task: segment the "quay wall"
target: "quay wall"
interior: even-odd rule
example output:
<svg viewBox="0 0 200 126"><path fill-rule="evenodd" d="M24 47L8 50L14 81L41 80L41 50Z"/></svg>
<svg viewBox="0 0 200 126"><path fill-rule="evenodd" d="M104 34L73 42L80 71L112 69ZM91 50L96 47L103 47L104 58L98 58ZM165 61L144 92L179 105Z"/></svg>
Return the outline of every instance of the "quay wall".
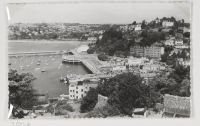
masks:
<svg viewBox="0 0 200 126"><path fill-rule="evenodd" d="M57 55L64 54L63 52L57 51L47 51L43 52L27 52L13 53L8 54L9 57L16 56L36 56L49 55ZM73 55L73 52L69 52L71 51L67 52L64 52L67 53L72 53Z"/></svg>

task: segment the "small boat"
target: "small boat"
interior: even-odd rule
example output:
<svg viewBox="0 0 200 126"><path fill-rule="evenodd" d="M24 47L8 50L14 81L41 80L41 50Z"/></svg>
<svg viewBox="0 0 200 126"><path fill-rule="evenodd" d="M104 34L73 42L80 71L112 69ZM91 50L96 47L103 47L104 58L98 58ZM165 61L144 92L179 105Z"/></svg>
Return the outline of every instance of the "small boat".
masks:
<svg viewBox="0 0 200 126"><path fill-rule="evenodd" d="M46 69L44 68L40 71L42 72L46 72Z"/></svg>
<svg viewBox="0 0 200 126"><path fill-rule="evenodd" d="M11 63L7 64L10 65L11 65Z"/></svg>
<svg viewBox="0 0 200 126"><path fill-rule="evenodd" d="M36 71L41 69L39 68L35 68Z"/></svg>
<svg viewBox="0 0 200 126"><path fill-rule="evenodd" d="M61 83L62 81L63 83L64 79L61 75L60 80Z"/></svg>

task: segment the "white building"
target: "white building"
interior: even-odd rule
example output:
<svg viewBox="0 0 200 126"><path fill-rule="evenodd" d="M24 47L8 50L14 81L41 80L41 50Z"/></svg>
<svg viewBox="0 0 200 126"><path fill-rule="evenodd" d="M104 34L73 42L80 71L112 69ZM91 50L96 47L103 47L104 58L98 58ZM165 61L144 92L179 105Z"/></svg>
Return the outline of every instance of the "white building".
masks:
<svg viewBox="0 0 200 126"><path fill-rule="evenodd" d="M89 48L89 46L87 45L83 45L79 47L78 46L77 52L80 53L85 53L83 52L87 53L87 51Z"/></svg>
<svg viewBox="0 0 200 126"><path fill-rule="evenodd" d="M87 92L92 88L96 88L98 85L98 81L96 80L84 80L82 81L78 81L70 82L69 89L69 99L80 99L84 97L85 95L86 97Z"/></svg>
<svg viewBox="0 0 200 126"><path fill-rule="evenodd" d="M174 26L174 22L173 21L165 20L162 22L162 26L165 27L170 27Z"/></svg>
<svg viewBox="0 0 200 126"><path fill-rule="evenodd" d="M164 44L170 46L174 46L174 40L173 39L169 39L165 41Z"/></svg>
<svg viewBox="0 0 200 126"><path fill-rule="evenodd" d="M122 65L116 65L118 66L113 66L113 70L114 72L119 71L126 71L126 66Z"/></svg>
<svg viewBox="0 0 200 126"><path fill-rule="evenodd" d="M142 69L146 71L156 71L160 70L160 65L158 64L153 64L147 63L149 64L145 64Z"/></svg>
<svg viewBox="0 0 200 126"><path fill-rule="evenodd" d="M88 39L86 40L91 41L96 41L98 39L95 37L88 37Z"/></svg>
<svg viewBox="0 0 200 126"><path fill-rule="evenodd" d="M175 41L175 45L183 45L183 40L179 39L176 39Z"/></svg>
<svg viewBox="0 0 200 126"><path fill-rule="evenodd" d="M145 62L150 61L146 58L141 57L143 58L139 58L129 57L127 63L127 65L132 66L134 66L142 64Z"/></svg>
<svg viewBox="0 0 200 126"><path fill-rule="evenodd" d="M99 40L101 40L103 36L104 35L100 35L99 38Z"/></svg>
<svg viewBox="0 0 200 126"><path fill-rule="evenodd" d="M136 31L140 31L141 29L141 24L137 24L134 29Z"/></svg>

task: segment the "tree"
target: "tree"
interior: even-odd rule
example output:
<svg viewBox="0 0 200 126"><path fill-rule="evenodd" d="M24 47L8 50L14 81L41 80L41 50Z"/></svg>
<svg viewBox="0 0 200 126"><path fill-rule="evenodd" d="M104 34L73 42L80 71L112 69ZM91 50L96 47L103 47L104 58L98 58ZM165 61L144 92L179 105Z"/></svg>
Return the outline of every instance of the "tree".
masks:
<svg viewBox="0 0 200 126"><path fill-rule="evenodd" d="M95 52L95 48L94 47L90 47L87 51L88 54L93 54Z"/></svg>
<svg viewBox="0 0 200 126"><path fill-rule="evenodd" d="M133 21L132 25L136 25L136 21Z"/></svg>
<svg viewBox="0 0 200 126"><path fill-rule="evenodd" d="M179 91L177 90L179 90L179 86L177 82L176 83L175 79L171 78L169 78L166 76L163 75L159 77L156 77L150 81L150 86L152 91L153 90L155 92L159 93L163 95L166 94L177 95Z"/></svg>
<svg viewBox="0 0 200 126"><path fill-rule="evenodd" d="M98 57L99 60L106 61L108 60L108 57L104 54L99 54Z"/></svg>
<svg viewBox="0 0 200 126"><path fill-rule="evenodd" d="M98 92L99 93L103 95L108 97L108 102L110 105L118 108L122 114L124 114L131 115L134 107L141 107L148 106L147 103L149 103L148 100L150 100L148 96L148 87L142 83L142 78L132 73L125 73L121 74L109 79L110 80L101 81L103 82L99 84L97 88ZM139 103L139 99L141 99L140 101Z"/></svg>
<svg viewBox="0 0 200 126"><path fill-rule="evenodd" d="M162 56L161 54L161 62L167 62L169 54L165 52Z"/></svg>
<svg viewBox="0 0 200 126"><path fill-rule="evenodd" d="M98 93L96 89L92 88L88 91L88 92L86 96L82 99L80 108L80 112L82 113L90 111L94 108L98 100Z"/></svg>
<svg viewBox="0 0 200 126"><path fill-rule="evenodd" d="M181 65L176 65L174 69L175 69L174 72L171 73L170 76L171 77L175 79L177 81L175 82L181 83L183 79L189 78L188 79L190 78L190 66L186 67L185 67Z"/></svg>
<svg viewBox="0 0 200 126"><path fill-rule="evenodd" d="M9 104L13 104L15 107L20 108L27 109L31 109L36 103L35 91L32 87L31 82L35 79L31 73L26 73L18 74L16 70L14 70L10 69L8 74L9 86Z"/></svg>
<svg viewBox="0 0 200 126"><path fill-rule="evenodd" d="M190 97L191 93L190 92L190 80L188 79L184 79L181 83L180 92L180 96L186 97Z"/></svg>
<svg viewBox="0 0 200 126"><path fill-rule="evenodd" d="M187 32L183 33L183 36L187 38L190 38L190 32Z"/></svg>
<svg viewBox="0 0 200 126"><path fill-rule="evenodd" d="M146 22L147 21L143 20L141 26L142 29L145 29L146 27Z"/></svg>

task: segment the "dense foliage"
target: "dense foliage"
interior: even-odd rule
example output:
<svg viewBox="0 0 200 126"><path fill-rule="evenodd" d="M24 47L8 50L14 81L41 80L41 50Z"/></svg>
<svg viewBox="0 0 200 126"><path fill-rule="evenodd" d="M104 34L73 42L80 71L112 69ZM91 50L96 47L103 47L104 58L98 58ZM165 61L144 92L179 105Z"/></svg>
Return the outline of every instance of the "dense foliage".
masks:
<svg viewBox="0 0 200 126"><path fill-rule="evenodd" d="M96 89L92 88L87 92L87 95L82 99L80 108L80 112L84 113L85 112L91 111L95 106L98 100L98 93Z"/></svg>
<svg viewBox="0 0 200 126"><path fill-rule="evenodd" d="M92 111L85 115L85 117L89 118L93 117L92 118L96 117L97 118L104 118L113 116L120 115L121 114L118 108L115 107L108 104L104 106L99 108L96 108Z"/></svg>
<svg viewBox="0 0 200 126"><path fill-rule="evenodd" d="M9 104L13 104L16 107L27 109L31 109L36 103L36 98L34 94L35 92L33 88L32 87L31 82L35 79L32 74L28 73L26 73L18 74L16 70L14 70L10 69L8 74L9 86Z"/></svg>
<svg viewBox="0 0 200 126"><path fill-rule="evenodd" d="M107 61L109 58L104 54L99 54L98 57L99 60L103 61Z"/></svg>
<svg viewBox="0 0 200 126"><path fill-rule="evenodd" d="M147 30L143 30L145 31L142 31L141 36L143 38L139 44L142 46L151 46L152 44L156 42L160 42L161 40L165 40L165 34L167 33L161 32L155 32Z"/></svg>
<svg viewBox="0 0 200 126"><path fill-rule="evenodd" d="M107 80L102 80L99 85L97 89L99 93L103 95L108 97L108 103L112 106L118 108L119 112L123 114L131 115L132 113L133 108L138 107L149 107L153 105L149 96L149 90L148 86L144 85L142 82L142 78L132 73L123 73Z"/></svg>
<svg viewBox="0 0 200 126"><path fill-rule="evenodd" d="M129 41L124 38L123 39L123 34L122 32L117 30L114 28L110 28L110 29L104 32L103 35L102 39L96 42L96 51L99 52L103 52L111 56L113 56L116 52L117 51L122 51L124 52L129 51L130 45L131 45L131 41Z"/></svg>

